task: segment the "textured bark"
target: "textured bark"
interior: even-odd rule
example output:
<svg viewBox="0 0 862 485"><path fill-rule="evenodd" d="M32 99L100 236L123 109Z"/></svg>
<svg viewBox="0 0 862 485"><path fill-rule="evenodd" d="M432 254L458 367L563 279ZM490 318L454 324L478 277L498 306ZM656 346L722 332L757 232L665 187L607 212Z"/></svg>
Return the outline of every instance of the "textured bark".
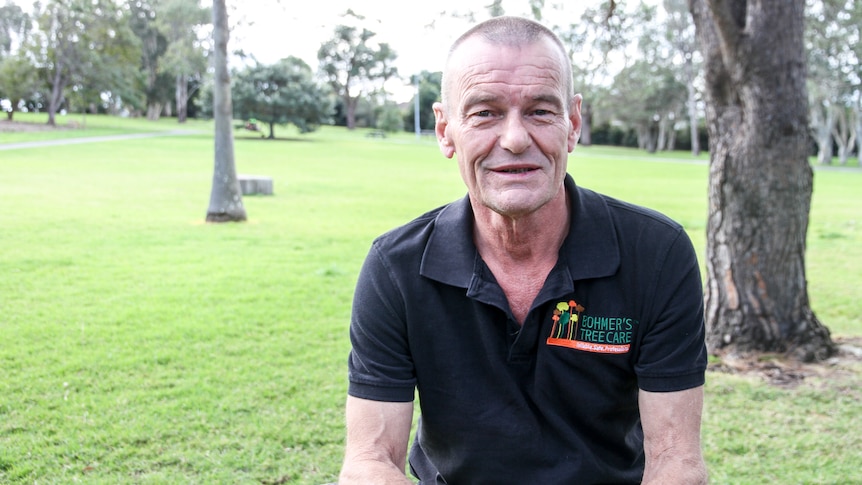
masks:
<svg viewBox="0 0 862 485"><path fill-rule="evenodd" d="M214 91L215 149L213 179L209 206L206 218L207 222L226 222L245 221L247 216L242 200L242 196L236 173L232 127L232 106L230 88L230 78L227 63L227 46L229 35L225 0L213 0L215 86Z"/></svg>
<svg viewBox="0 0 862 485"><path fill-rule="evenodd" d="M808 152L806 70L803 42L805 0L689 0L704 54L710 155L706 307L707 339L711 352L785 352L806 361L826 358L835 352L828 329L819 322L809 304L805 271L806 236L814 175L807 159Z"/></svg>

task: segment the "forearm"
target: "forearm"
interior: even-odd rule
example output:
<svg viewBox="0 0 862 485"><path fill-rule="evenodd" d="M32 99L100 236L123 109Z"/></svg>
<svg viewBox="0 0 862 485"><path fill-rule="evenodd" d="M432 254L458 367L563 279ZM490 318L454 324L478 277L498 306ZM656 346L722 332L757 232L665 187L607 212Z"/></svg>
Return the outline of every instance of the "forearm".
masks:
<svg viewBox="0 0 862 485"><path fill-rule="evenodd" d="M339 485L359 484L404 485L413 483L405 476L407 443L411 429L413 406L413 402L376 402L348 396L346 408L347 426L347 441L343 465L339 480Z"/></svg>
<svg viewBox="0 0 862 485"><path fill-rule="evenodd" d="M703 404L703 387L698 387L682 391L661 393L639 392L639 401L644 437L645 469L642 484L649 485L701 485L707 483L707 473L701 449L700 436L701 415Z"/></svg>

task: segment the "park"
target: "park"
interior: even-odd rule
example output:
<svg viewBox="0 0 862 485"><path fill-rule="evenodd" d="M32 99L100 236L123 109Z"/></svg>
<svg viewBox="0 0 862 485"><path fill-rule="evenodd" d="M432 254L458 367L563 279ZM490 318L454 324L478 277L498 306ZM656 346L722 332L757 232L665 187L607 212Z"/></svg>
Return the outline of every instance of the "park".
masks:
<svg viewBox="0 0 862 485"><path fill-rule="evenodd" d="M169 119L154 122L97 115L58 117L58 129L44 129L45 114L21 113L15 121L37 129L0 132L0 328L0 483L289 483L308 485L335 482L342 458L350 302L359 267L374 236L465 194L455 162L441 157L433 138L403 133L381 138L366 138L365 131L326 126L310 134L282 127L274 140L240 130L234 132L238 173L268 174L274 181L274 195L244 197L248 221L234 224L204 223L213 167L213 122L190 119L181 129ZM754 361L712 360L707 375L703 446L712 483L859 483L862 479L859 467L862 357L862 306L857 287L862 268L860 213L862 173L858 168L816 168L807 255L809 292L814 310L842 351L835 358L820 364L800 364L767 354ZM663 211L684 225L701 257L705 246L707 159L684 152L647 153L629 148L576 147L568 170L581 185Z"/></svg>

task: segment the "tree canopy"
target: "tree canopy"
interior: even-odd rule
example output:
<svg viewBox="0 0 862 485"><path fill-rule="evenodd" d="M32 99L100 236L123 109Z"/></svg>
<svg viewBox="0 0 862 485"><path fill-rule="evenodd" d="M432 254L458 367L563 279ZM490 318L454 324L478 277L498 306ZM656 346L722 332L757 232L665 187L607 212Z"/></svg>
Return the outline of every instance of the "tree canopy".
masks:
<svg viewBox="0 0 862 485"><path fill-rule="evenodd" d="M343 100L348 128L352 129L356 127L355 118L356 108L360 98L380 89L385 81L397 75L397 70L393 64L397 56L388 43L375 44L372 40L376 33L363 27L347 25L338 25L334 30L334 36L322 44L318 51L319 68L320 72L335 93ZM345 17L352 17L360 21L364 18L349 10Z"/></svg>
<svg viewBox="0 0 862 485"><path fill-rule="evenodd" d="M271 65L258 64L240 71L236 74L233 89L234 115L245 120L252 118L269 124L269 138L275 138L274 125L291 123L298 127L302 133L312 131L320 125L328 122L332 114L333 106L329 94L314 82L312 70L305 62L298 58L291 56Z"/></svg>

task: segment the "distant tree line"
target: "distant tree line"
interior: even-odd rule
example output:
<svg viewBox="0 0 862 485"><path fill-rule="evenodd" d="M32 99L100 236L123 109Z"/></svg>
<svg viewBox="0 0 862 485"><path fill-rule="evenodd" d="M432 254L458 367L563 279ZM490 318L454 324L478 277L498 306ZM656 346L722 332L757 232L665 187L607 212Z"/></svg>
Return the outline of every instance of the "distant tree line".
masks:
<svg viewBox="0 0 862 485"><path fill-rule="evenodd" d="M9 119L20 109L47 111L52 124L59 110L145 116L154 120L164 116L178 118L211 116L211 11L197 0L50 0L35 3L29 12L8 0L0 8L0 98ZM707 148L701 54L688 0L663 0L660 6L625 0L606 0L587 7L577 18L568 18L539 0L522 0L530 14L553 28L565 42L574 65L575 85L584 94L582 143L638 147L647 151L689 150L696 154ZM418 87L420 130L433 130L432 105L439 97L440 73L424 71L404 77L395 69L396 47L378 40L365 18L350 9L319 49L316 69L287 54L283 60L265 66L253 60L233 69L234 115L239 119L256 119L269 128L267 136L274 136L276 125L292 123L307 132L322 124L415 131L414 101L397 105L384 86L396 81ZM806 43L812 151L824 165L836 157L844 165L862 140L862 80L860 76L862 3L851 0L806 0ZM467 16L473 20L506 13L499 1Z"/></svg>

